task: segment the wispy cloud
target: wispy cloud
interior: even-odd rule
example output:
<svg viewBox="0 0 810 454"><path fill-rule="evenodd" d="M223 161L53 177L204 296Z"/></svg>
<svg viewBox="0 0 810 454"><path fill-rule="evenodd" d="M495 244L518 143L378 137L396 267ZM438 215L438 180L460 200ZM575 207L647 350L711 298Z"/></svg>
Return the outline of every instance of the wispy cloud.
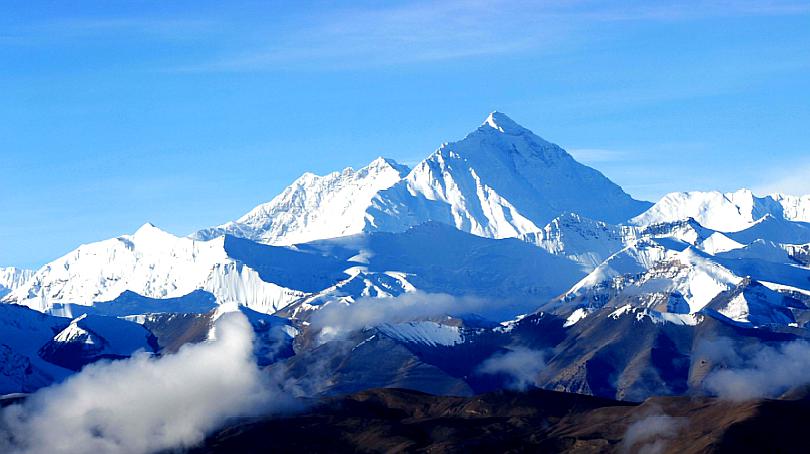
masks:
<svg viewBox="0 0 810 454"><path fill-rule="evenodd" d="M360 67L447 60L485 55L514 53L529 50L558 49L563 42L571 43L583 39L586 30L595 23L627 21L680 21L714 17L750 15L781 15L804 14L810 12L810 4L788 1L755 2L751 1L712 2L639 2L559 1L531 2L519 0L466 0L434 1L428 1L332 9L310 17L303 25L285 33L267 32L259 44L236 53L225 54L211 60L179 68L183 71L244 71L313 64L335 68Z"/></svg>
<svg viewBox="0 0 810 454"><path fill-rule="evenodd" d="M487 301L472 297L458 297L446 294L413 292L390 298L362 298L352 304L347 305L337 301L330 302L314 313L310 321L313 328L321 330L320 340L324 342L337 338L346 333L361 329L380 325L384 323L397 323L447 315L462 315L476 313L487 308Z"/></svg>
<svg viewBox="0 0 810 454"><path fill-rule="evenodd" d="M754 185L752 190L757 194L763 195L766 194L778 193L794 195L810 195L810 161L804 160L789 165L782 165L777 168L770 169L763 172L762 181L758 184Z"/></svg>
<svg viewBox="0 0 810 454"><path fill-rule="evenodd" d="M192 14L142 9L129 15L111 14L83 15L80 10L68 16L45 19L26 29L6 26L4 41L53 40L108 36L118 39L149 37L178 41L216 36L216 43L193 58L168 70L180 72L212 72L257 71L291 67L311 67L341 69L442 61L481 56L546 50L558 52L562 47L593 39L591 30L595 24L632 21L685 21L713 17L809 14L810 6L806 2L786 1L665 2L577 0L573 1L553 0L538 2L523 0L427 0L411 2L329 3L304 5L280 3L272 7L250 8L251 14L239 14L237 9L199 9Z"/></svg>
<svg viewBox="0 0 810 454"><path fill-rule="evenodd" d="M394 6L352 7L322 12L310 18L294 30L279 34L267 33L264 44L233 54L224 55L211 61L181 69L192 71L234 71L273 68L286 65L304 66L313 63L334 68L378 66L403 63L436 61L492 54L502 54L536 47L539 41L553 39L553 29L536 23L537 13L547 10L547 6L534 8L534 14L525 16L515 15L515 6L502 0L492 1L471 1L417 2Z"/></svg>
<svg viewBox="0 0 810 454"><path fill-rule="evenodd" d="M807 385L810 381L810 344L804 341L796 341L782 344L775 347L757 345L743 350L730 339L722 338L714 342L706 342L698 347L702 356L718 362L728 367L712 371L704 380L703 385L707 391L724 399L739 401L766 397L775 398L795 387Z"/></svg>
<svg viewBox="0 0 810 454"><path fill-rule="evenodd" d="M624 453L634 452L651 454L665 452L668 445L688 423L687 418L678 418L670 416L654 407L647 416L630 424L619 447L619 452Z"/></svg>
<svg viewBox="0 0 810 454"><path fill-rule="evenodd" d="M546 366L544 352L523 347L516 347L508 351L495 354L481 363L476 369L476 373L490 375L504 375L508 378L507 387L511 389L524 390L531 386L538 386L537 379L538 375Z"/></svg>
<svg viewBox="0 0 810 454"><path fill-rule="evenodd" d="M810 13L810 6L806 2L792 1L781 1L733 0L709 2L697 0L692 1L670 2L628 1L620 2L607 2L599 1L579 2L580 6L585 6L582 15L595 20L606 21L677 21L721 17L746 16L769 16L803 14Z"/></svg>

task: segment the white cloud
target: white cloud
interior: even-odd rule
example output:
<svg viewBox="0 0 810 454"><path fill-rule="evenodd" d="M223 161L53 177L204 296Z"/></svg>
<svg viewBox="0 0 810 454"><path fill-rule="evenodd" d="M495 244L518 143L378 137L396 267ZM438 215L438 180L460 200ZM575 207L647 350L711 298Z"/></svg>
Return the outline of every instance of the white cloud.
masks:
<svg viewBox="0 0 810 454"><path fill-rule="evenodd" d="M487 374L492 375L501 374L510 377L507 387L512 389L523 390L532 385L537 386L537 376L544 369L546 365L543 352L523 347L517 347L507 352L495 354L481 363L475 371L479 374Z"/></svg>
<svg viewBox="0 0 810 454"><path fill-rule="evenodd" d="M331 302L314 313L310 321L313 328L322 330L321 341L327 341L349 332L386 323L397 323L445 315L461 315L475 313L485 308L486 302L482 299L470 297L457 297L445 294L435 294L419 292L413 292L390 298L362 298L351 304L346 304L336 301Z"/></svg>
<svg viewBox="0 0 810 454"><path fill-rule="evenodd" d="M746 353L746 360L731 341L713 344L710 349L715 359L720 359L730 367L714 371L707 376L703 383L706 390L721 398L736 401L767 397L774 398L795 387L810 383L810 344L802 340L783 344L777 347L764 346L751 353Z"/></svg>
<svg viewBox="0 0 810 454"><path fill-rule="evenodd" d="M677 436L679 431L686 425L687 421L685 418L677 418L664 414L653 414L632 423L628 428L624 435L620 448L621 452L630 452L642 454L655 454L665 452L667 446L671 440Z"/></svg>
<svg viewBox="0 0 810 454"><path fill-rule="evenodd" d="M282 382L273 383L257 368L253 356L253 332L245 316L235 311L220 318L216 326L217 341L185 346L175 354L157 358L144 354L125 360L90 365L63 383L38 391L22 404L10 406L0 413L0 451L9 453L44 454L90 452L98 454L113 453L144 453L193 445L202 441L207 433L222 424L227 418L275 410L279 411L293 408L294 402L280 387Z"/></svg>

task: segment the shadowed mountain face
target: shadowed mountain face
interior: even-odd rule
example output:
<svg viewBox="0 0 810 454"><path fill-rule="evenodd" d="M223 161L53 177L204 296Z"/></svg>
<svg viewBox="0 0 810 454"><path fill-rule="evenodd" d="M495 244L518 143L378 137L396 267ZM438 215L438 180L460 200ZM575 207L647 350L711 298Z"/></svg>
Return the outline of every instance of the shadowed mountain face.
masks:
<svg viewBox="0 0 810 454"><path fill-rule="evenodd" d="M238 421L209 437L203 446L190 451L196 453L270 452L573 452L587 453L620 452L694 453L703 452L805 452L799 439L804 422L810 414L810 401L763 400L734 403L708 398L652 398L638 405L585 396L534 389L523 393L499 392L472 397L435 396L399 389L378 389L318 402L305 412L291 417Z"/></svg>
<svg viewBox="0 0 810 454"><path fill-rule="evenodd" d="M707 393L705 380L711 373L724 368L738 368L764 350L792 344L801 338L801 331L782 332L738 326L709 316L702 316L696 325L663 322L657 313L643 309L616 310L607 308L595 312L572 326L566 326L566 319L549 313L534 314L507 325L485 326L473 319L438 317L433 321L394 323L368 328L322 343L317 330L305 326L296 338L296 355L270 367L297 381L312 384L307 390L313 395L339 395L376 387L402 387L435 394L470 395L507 388L512 389L533 385L547 389L638 402L653 396L702 395Z"/></svg>

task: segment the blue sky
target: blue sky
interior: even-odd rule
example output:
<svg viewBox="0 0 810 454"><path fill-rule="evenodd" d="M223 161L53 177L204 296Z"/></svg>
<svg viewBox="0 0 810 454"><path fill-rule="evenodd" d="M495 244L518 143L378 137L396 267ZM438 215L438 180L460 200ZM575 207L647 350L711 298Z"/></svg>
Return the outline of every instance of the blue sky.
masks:
<svg viewBox="0 0 810 454"><path fill-rule="evenodd" d="M229 220L270 199L305 170L321 173L364 164L381 154L411 164L425 157L441 143L463 137L496 108L606 174L637 198L654 200L669 191L751 188L758 192L810 193L810 1L645 2L546 1L536 2L449 0L417 2L208 2L204 1L52 2L7 1L0 6L0 177L0 265L37 267L81 244L133 231L147 220L178 235Z"/></svg>

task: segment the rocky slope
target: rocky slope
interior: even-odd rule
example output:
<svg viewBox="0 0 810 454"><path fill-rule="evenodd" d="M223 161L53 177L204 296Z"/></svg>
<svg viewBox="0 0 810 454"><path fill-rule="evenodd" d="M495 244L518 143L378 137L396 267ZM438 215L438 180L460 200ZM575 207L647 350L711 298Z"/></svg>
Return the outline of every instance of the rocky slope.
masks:
<svg viewBox="0 0 810 454"><path fill-rule="evenodd" d="M236 422L209 437L203 446L189 451L195 453L260 452L568 452L576 453L635 452L675 453L803 452L802 422L810 413L810 404L807 400L789 401L777 400L736 403L704 398L654 398L637 405L571 394L534 390L523 393L500 392L471 397L443 397L396 389L366 391L341 398L320 402L300 415Z"/></svg>

